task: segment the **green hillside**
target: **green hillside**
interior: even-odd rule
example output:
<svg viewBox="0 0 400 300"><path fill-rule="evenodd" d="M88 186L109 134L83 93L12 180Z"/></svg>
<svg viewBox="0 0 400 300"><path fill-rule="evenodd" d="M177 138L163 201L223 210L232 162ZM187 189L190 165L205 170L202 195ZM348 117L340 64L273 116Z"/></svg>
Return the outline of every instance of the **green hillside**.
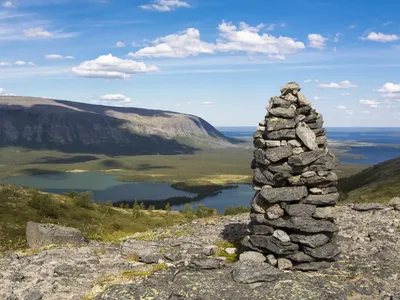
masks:
<svg viewBox="0 0 400 300"><path fill-rule="evenodd" d="M352 176L340 180L339 187L342 193L342 198L347 201L358 202L387 202L392 198L400 195L400 157L398 158L386 161L368 168Z"/></svg>

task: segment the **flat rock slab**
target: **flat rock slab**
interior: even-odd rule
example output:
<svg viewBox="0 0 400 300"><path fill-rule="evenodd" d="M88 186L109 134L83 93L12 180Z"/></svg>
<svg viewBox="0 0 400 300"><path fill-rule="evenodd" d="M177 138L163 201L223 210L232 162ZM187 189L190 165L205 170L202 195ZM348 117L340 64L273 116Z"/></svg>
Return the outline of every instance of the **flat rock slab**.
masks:
<svg viewBox="0 0 400 300"><path fill-rule="evenodd" d="M236 263L232 271L232 277L235 282L248 284L252 283L261 282L267 282L276 281L281 275L282 277L283 272L267 263L261 263L253 261L244 261Z"/></svg>
<svg viewBox="0 0 400 300"><path fill-rule="evenodd" d="M266 157L269 161L274 162L274 163L279 161L292 155L293 154L293 150L292 146L288 145L287 146L283 146L274 148L270 148L266 150Z"/></svg>
<svg viewBox="0 0 400 300"><path fill-rule="evenodd" d="M83 233L76 229L57 225L32 222L27 223L26 233L27 241L30 248L38 248L51 245L69 245L67 244L79 245L88 243L89 241L83 234Z"/></svg>
<svg viewBox="0 0 400 300"><path fill-rule="evenodd" d="M308 195L308 196L304 201L305 204L308 204L320 206L328 206L335 205L337 202L340 196L339 193L330 193L332 194L318 195Z"/></svg>
<svg viewBox="0 0 400 300"><path fill-rule="evenodd" d="M307 152L306 152L296 155L291 156L288 161L289 165L298 166L305 166L317 160L325 155L326 155L327 151L326 149L317 149L319 150L315 150Z"/></svg>
<svg viewBox="0 0 400 300"><path fill-rule="evenodd" d="M355 204L352 208L353 210L360 211L372 211L381 210L385 209L385 206L377 203L370 203L366 204Z"/></svg>
<svg viewBox="0 0 400 300"><path fill-rule="evenodd" d="M296 129L296 134L308 149L313 150L319 149L316 140L316 136L314 132L308 127L306 123L302 122L301 122L297 124Z"/></svg>
<svg viewBox="0 0 400 300"><path fill-rule="evenodd" d="M295 128L296 124L295 120L293 119L286 119L273 117L267 120L267 130L270 131L275 131L283 129L291 129Z"/></svg>
<svg viewBox="0 0 400 300"><path fill-rule="evenodd" d="M289 202L298 201L302 199L308 195L308 191L306 187L302 186L300 187L293 187L269 188L262 188L260 193L263 198L268 202L270 203L285 202Z"/></svg>
<svg viewBox="0 0 400 300"><path fill-rule="evenodd" d="M251 245L255 247L255 249L260 249L269 252L280 255L285 255L292 254L298 251L299 247L297 244L289 242L283 242L279 240L275 237L273 236L269 236L253 235L252 237L251 235L249 241Z"/></svg>
<svg viewBox="0 0 400 300"><path fill-rule="evenodd" d="M321 246L327 243L330 239L327 235L323 234L307 235L294 234L290 235L290 240L293 242L302 244L308 246L312 248L316 248Z"/></svg>

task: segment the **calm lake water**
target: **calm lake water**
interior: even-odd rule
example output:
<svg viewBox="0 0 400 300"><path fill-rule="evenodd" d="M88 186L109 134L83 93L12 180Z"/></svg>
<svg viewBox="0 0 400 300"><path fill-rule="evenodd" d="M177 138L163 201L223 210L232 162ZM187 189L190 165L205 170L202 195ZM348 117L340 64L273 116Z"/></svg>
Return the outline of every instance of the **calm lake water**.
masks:
<svg viewBox="0 0 400 300"><path fill-rule="evenodd" d="M110 200L114 202L121 201L126 201L161 200L176 197L187 197L194 198L197 194L177 190L171 187L168 183L154 182L136 182L130 183L117 181L116 176L93 172L88 173L69 173L14 177L5 179L0 179L0 183L9 183L34 188L38 188L43 191L59 194L72 190L80 192L87 191L92 191L95 202ZM254 193L252 187L248 185L238 185L237 188L223 190L217 195L208 197L192 204L195 208L198 204L203 204L208 207L215 208L222 213L227 206L237 206L241 205L248 206ZM183 209L183 205L174 205L171 200L171 204L174 210L178 210Z"/></svg>

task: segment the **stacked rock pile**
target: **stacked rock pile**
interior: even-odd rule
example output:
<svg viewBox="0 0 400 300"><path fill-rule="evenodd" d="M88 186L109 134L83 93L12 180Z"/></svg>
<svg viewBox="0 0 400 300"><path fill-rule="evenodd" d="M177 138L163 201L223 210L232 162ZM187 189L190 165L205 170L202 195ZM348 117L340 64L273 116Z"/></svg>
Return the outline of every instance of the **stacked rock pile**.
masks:
<svg viewBox="0 0 400 300"><path fill-rule="evenodd" d="M256 192L252 202L251 221L248 228L248 234L242 242L244 246L258 252L263 253L271 264L283 269L295 268L303 270L310 270L328 266L327 261L335 260L339 254L336 238L338 228L334 222L334 207L339 197L336 186L338 178L332 171L337 163L336 157L327 149L326 131L323 127L323 119L321 114L317 113L305 96L301 94L299 85L295 82L291 82L281 88L281 96L271 98L267 109L268 113L254 134L254 157L251 166L254 171L253 186Z"/></svg>

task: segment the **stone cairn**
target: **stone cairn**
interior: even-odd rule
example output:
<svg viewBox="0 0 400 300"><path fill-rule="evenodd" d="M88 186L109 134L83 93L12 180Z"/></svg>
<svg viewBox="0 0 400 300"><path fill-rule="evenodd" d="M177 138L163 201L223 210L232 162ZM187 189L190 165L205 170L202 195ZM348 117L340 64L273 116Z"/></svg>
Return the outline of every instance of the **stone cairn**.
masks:
<svg viewBox="0 0 400 300"><path fill-rule="evenodd" d="M259 123L259 127L254 134L254 157L251 166L254 171L253 186L256 192L251 204L251 221L248 227L248 234L241 243L247 248L262 253L266 258L267 262L281 269L316 270L330 266L328 262L336 259L340 253L336 241L338 228L334 222L334 207L339 197L339 193L336 188L338 179L336 174L332 172L337 163L337 158L327 149L326 129L323 128L323 119L321 114L317 113L305 96L301 94L299 85L295 82L291 82L281 88L281 97L271 97L265 119Z"/></svg>

